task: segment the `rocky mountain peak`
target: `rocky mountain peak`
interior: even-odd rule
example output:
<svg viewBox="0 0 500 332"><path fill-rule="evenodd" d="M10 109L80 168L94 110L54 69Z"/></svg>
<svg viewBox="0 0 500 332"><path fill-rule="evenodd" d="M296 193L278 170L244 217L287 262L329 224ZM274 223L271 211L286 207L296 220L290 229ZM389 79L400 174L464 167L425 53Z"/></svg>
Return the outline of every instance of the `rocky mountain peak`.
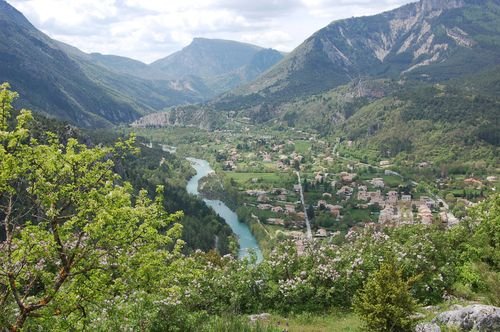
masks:
<svg viewBox="0 0 500 332"><path fill-rule="evenodd" d="M421 0L420 3L420 7L422 11L422 12L427 13L439 10L445 10L459 8L463 7L465 5L465 1L463 0Z"/></svg>
<svg viewBox="0 0 500 332"><path fill-rule="evenodd" d="M360 77L373 76L410 77L414 78L441 79L475 72L486 56L478 52L483 50L488 52L488 62L494 64L498 63L498 27L496 19L500 16L500 0L421 0L381 14L335 21L314 34L262 77L226 97L227 101L236 96L248 96L248 105L266 100L286 99L292 96L314 94L346 84ZM479 13L488 13L488 21Z"/></svg>

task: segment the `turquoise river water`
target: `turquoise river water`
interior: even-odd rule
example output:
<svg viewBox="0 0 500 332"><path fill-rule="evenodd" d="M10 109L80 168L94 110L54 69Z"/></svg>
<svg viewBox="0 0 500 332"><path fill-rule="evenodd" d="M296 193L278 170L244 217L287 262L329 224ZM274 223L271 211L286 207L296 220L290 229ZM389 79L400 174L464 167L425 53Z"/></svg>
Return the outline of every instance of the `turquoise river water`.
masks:
<svg viewBox="0 0 500 332"><path fill-rule="evenodd" d="M212 208L219 216L223 218L233 231L233 233L237 235L240 249L239 250L239 258L247 257L252 249L256 254L258 263L263 259L262 253L255 238L249 229L248 225L239 221L236 213L229 208L225 203L219 200L215 200L203 199L206 205ZM193 168L196 170L197 174L190 179L186 188L188 193L199 196L200 194L198 188L200 179L213 172L208 161L194 158L187 158L190 162Z"/></svg>

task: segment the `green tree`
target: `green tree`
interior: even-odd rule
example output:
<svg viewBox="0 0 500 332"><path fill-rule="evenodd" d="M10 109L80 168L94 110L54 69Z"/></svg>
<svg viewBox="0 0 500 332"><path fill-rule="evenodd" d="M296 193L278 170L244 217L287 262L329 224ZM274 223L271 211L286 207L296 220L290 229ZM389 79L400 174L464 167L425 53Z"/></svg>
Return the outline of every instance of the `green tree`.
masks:
<svg viewBox="0 0 500 332"><path fill-rule="evenodd" d="M479 293L490 303L498 306L500 303L500 200L500 194L493 194L482 202L470 210L469 217L464 220L467 229L470 233L461 235L468 239L465 251L462 256L465 260L462 267L459 270L460 281L475 293Z"/></svg>
<svg viewBox="0 0 500 332"><path fill-rule="evenodd" d="M475 230L471 240L471 247L469 250L471 254L475 253L475 259L483 261L498 271L500 270L500 194L494 194L477 206L471 211L470 216L473 221Z"/></svg>
<svg viewBox="0 0 500 332"><path fill-rule="evenodd" d="M119 142L113 147L88 148L71 138L66 145L60 144L54 134L48 133L48 142L43 144L30 137L29 124L32 118L30 111L22 110L10 126L11 104L17 95L9 90L8 83L0 86L0 229L0 327L17 332L35 321L56 326L56 320L83 323L91 310L101 310L103 301L131 291L155 286L160 280L167 259L180 250L180 225L175 223L182 214L167 215L162 206L162 188L158 188L155 200L149 199L145 190L134 196L132 186L122 181L112 170L113 162L111 157L121 155L132 149L133 138L127 141Z"/></svg>
<svg viewBox="0 0 500 332"><path fill-rule="evenodd" d="M315 212L314 207L310 204L309 204L306 210L307 215L310 220L311 218L311 220L315 218Z"/></svg>
<svg viewBox="0 0 500 332"><path fill-rule="evenodd" d="M396 267L394 263L383 263L379 270L373 273L366 283L363 289L358 292L355 297L353 303L354 310L359 314L369 331L392 332L398 332L411 331L414 323L411 317L416 307L416 302L412 297L409 290L409 282L402 279L402 271Z"/></svg>

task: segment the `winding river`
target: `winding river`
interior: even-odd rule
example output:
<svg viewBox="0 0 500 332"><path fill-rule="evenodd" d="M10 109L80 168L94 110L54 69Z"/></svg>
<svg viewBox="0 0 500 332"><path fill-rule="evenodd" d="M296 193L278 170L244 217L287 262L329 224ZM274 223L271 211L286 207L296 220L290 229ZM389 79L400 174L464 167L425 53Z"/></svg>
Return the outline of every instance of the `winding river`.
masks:
<svg viewBox="0 0 500 332"><path fill-rule="evenodd" d="M237 236L239 244L239 259L248 256L250 250L255 251L257 258L257 262L261 262L263 258L262 253L255 238L246 224L239 221L236 213L229 208L225 203L219 200L213 200L203 199L204 202L216 212L219 216L223 218ZM214 172L207 161L194 158L187 158L190 162L192 166L196 171L196 175L191 178L188 183L186 189L188 193L199 196L200 195L198 188L200 179L213 172Z"/></svg>

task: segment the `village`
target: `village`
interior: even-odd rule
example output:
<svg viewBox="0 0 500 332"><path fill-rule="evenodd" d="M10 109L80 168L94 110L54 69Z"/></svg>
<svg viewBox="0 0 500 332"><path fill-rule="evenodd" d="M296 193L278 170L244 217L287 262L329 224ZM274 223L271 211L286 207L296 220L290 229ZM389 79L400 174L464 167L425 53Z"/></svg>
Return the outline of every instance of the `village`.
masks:
<svg viewBox="0 0 500 332"><path fill-rule="evenodd" d="M375 168L365 164L345 160L335 152L339 143L332 145L314 138L273 142L268 137L245 141L246 146L259 146L258 152L247 152L244 144L226 145L217 151L223 174L237 184L243 205L268 233L273 231L283 233L294 239L300 248L306 236L306 214L310 220L314 239L326 239L336 236L352 227L356 227L371 223L387 226L395 226L420 223L425 225L440 224L446 227L451 227L460 221L450 211L448 205L441 199L416 191L417 183L407 180L391 169L389 161L381 161L380 166ZM303 180L299 184L293 174L297 171L303 175ZM302 206L299 194L302 185L306 206ZM273 176L274 172L285 176Z"/></svg>
<svg viewBox="0 0 500 332"><path fill-rule="evenodd" d="M317 240L333 241L335 237L346 234L352 228L374 225L378 227L396 227L409 224L438 225L442 227L451 227L459 222L466 210L488 191L498 190L498 182L496 176L446 178L442 177L433 182L427 181L429 171L433 168L432 162L418 161L413 167L424 175L420 179L406 177L400 174L400 168L391 161L359 156L354 143L347 140L335 139L327 142L316 135L297 130L286 133L273 131L253 132L247 128L239 131L228 130L209 132L197 132L195 137L178 136L185 142L172 140L166 141L186 155L198 155L210 161L225 190L237 204L233 206L241 220L253 224L252 229L261 228L266 237L260 237L258 242L287 238L295 239L298 249L302 248L307 237L307 222L310 222L311 236ZM304 205L300 196L301 189L304 197ZM184 143L195 140L198 144ZM297 172L302 179L298 183Z"/></svg>
<svg viewBox="0 0 500 332"><path fill-rule="evenodd" d="M313 226L313 237L318 238L326 238L338 235L341 230L345 231L348 227L357 226L368 223L376 223L387 226L395 226L418 223L428 225L438 222L446 227L450 227L457 223L458 219L451 214L444 206L429 196L412 197L410 193L403 191L401 187L395 188L387 187L383 179L375 177L368 180L359 180L354 173L341 172L340 174L329 174L317 173L313 179L301 184L295 184L291 189L283 188L273 188L269 190L249 189L244 192L247 198L245 205L251 208L253 214L265 225L280 226L290 231L290 236L301 242L305 237L305 217L298 195L301 186L309 188L305 193L307 213ZM328 187L318 186L326 181ZM310 198L319 196L319 200ZM353 211L357 211L357 215L353 216Z"/></svg>

